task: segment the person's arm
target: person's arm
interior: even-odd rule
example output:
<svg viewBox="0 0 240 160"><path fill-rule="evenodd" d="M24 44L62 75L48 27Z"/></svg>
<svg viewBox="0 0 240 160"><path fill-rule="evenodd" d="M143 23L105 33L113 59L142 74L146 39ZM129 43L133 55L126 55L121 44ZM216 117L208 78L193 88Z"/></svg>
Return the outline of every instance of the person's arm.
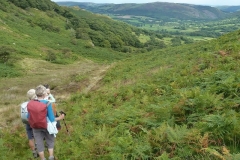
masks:
<svg viewBox="0 0 240 160"><path fill-rule="evenodd" d="M47 108L47 116L51 122L54 122L55 121L55 117L52 109L52 104L50 103Z"/></svg>
<svg viewBox="0 0 240 160"><path fill-rule="evenodd" d="M47 108L47 115L49 119L51 122L58 121L64 119L65 115L64 114L60 114L59 117L55 117L52 109L52 104L50 103Z"/></svg>
<svg viewBox="0 0 240 160"><path fill-rule="evenodd" d="M56 101L52 94L50 92L48 96L50 99L48 99L50 102L55 103Z"/></svg>
<svg viewBox="0 0 240 160"><path fill-rule="evenodd" d="M65 115L64 114L60 114L58 118L57 116L55 119L55 121L58 121L64 119Z"/></svg>

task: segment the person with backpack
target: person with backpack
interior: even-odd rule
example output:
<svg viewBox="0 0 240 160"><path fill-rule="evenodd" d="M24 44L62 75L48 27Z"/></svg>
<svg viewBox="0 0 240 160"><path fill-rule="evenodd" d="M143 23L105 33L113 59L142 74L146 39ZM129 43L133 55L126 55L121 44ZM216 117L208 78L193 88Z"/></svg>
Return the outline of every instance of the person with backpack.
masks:
<svg viewBox="0 0 240 160"><path fill-rule="evenodd" d="M51 93L50 90L50 86L47 84L45 84L44 87L46 88L47 96L44 98L46 99L53 103L57 102L56 101L54 97Z"/></svg>
<svg viewBox="0 0 240 160"><path fill-rule="evenodd" d="M53 111L56 118L57 117L59 116L57 112L56 103L56 101L54 97L51 93L50 91L50 87L49 84L45 84L44 87L46 88L47 96L46 95L45 99L51 102ZM57 122L56 126L58 130L61 130L61 126L60 121L57 121Z"/></svg>
<svg viewBox="0 0 240 160"><path fill-rule="evenodd" d="M54 134L49 134L48 130L47 129L47 119L51 122L64 119L64 114L62 114L58 117L57 118L55 117L53 112L51 103L47 100L43 99L47 96L47 93L46 88L42 85L40 85L36 87L35 92L37 96L37 100L32 100L28 103L27 107L28 111L28 119L29 123L33 130L34 137L37 144L37 149L39 156L42 160L46 160L45 156L44 155L44 149L45 149L44 145L44 141L45 139L48 148L49 156L48 160L54 160L54 143L55 139Z"/></svg>
<svg viewBox="0 0 240 160"><path fill-rule="evenodd" d="M27 109L27 105L29 101L27 101L21 104L21 117L22 121L25 125L25 127L28 139L28 144L32 152L34 158L37 158L39 156L36 150L34 138L33 131L28 122L27 117L27 113L28 113ZM35 89L31 89L27 92L27 96L29 100L32 100L37 98L36 94L35 93Z"/></svg>

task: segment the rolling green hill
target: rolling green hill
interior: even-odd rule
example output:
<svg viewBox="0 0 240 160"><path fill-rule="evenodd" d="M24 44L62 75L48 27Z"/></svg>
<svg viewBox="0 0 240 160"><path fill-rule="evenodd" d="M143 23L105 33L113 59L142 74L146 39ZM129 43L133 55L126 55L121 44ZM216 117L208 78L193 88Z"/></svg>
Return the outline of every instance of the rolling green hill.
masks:
<svg viewBox="0 0 240 160"><path fill-rule="evenodd" d="M229 13L234 12L240 11L240 6L217 6L215 7L225 12L231 12Z"/></svg>
<svg viewBox="0 0 240 160"><path fill-rule="evenodd" d="M28 7L24 9L17 7L8 1L0 0L6 10L0 9L1 61L1 73L9 74L8 67L14 67L15 71L11 69L14 79L9 76L0 78L1 99L0 118L0 159L33 159L28 147L24 127L19 118L19 103L24 100L25 92L30 88L44 82L51 83L52 91L56 96L58 109L66 111L67 115L61 129L56 138L55 155L57 160L77 160L81 159L88 160L112 160L121 159L125 160L182 159L196 160L200 159L223 160L239 160L240 124L240 102L239 98L240 90L240 30L223 35L218 38L207 41L160 49L155 49L150 52L138 54L128 54L104 47L89 47L84 39L77 39L75 35L74 22L84 21L79 13L88 16L88 12L81 12L66 10L60 7L67 18L52 11ZM95 22L102 24L103 20L97 16L91 15ZM108 21L111 25L116 23ZM75 21L69 16L74 16ZM70 21L72 26L68 28ZM20 77L16 71L21 73Z"/></svg>
<svg viewBox="0 0 240 160"><path fill-rule="evenodd" d="M56 2L60 5L69 6L79 6L79 7L90 11L95 13L106 14L132 15L138 16L142 16L156 18L160 20L169 21L171 21L175 19L184 20L209 20L218 19L222 18L226 16L226 13L216 8L208 6L193 5L176 3L156 2L152 3L136 4L131 3L121 4L98 4L83 2Z"/></svg>
<svg viewBox="0 0 240 160"><path fill-rule="evenodd" d="M164 3L158 2L154 3L136 4L131 3L121 4L102 4L83 2L58 2L58 4L65 6L78 6L92 12L103 14L109 16L113 19L124 22L142 29L150 30L156 33L162 34L162 39L165 44L174 46L193 42L203 40L207 40L218 37L226 33L239 29L239 12L228 13L219 9L215 7L196 5L185 4L171 3Z"/></svg>

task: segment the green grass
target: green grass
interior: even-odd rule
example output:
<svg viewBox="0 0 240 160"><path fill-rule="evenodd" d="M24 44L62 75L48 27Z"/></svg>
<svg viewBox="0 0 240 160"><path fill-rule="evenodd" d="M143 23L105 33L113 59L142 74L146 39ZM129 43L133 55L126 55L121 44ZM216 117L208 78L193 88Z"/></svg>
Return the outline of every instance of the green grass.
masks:
<svg viewBox="0 0 240 160"><path fill-rule="evenodd" d="M228 35L223 36L217 40L214 40L176 47L172 47L143 54L139 54L113 64L98 83L87 93L82 93L91 79L88 72L82 72L72 75L70 79L65 79L65 83L54 84L56 97L60 97L63 92L58 88L64 86L68 82L74 81L80 85L81 89L72 94L70 99L61 102L58 106L68 114L65 119L70 135L66 136L67 132L64 127L57 136L55 154L57 158L68 159L142 159L148 158L153 159L163 157L183 159L189 158L194 159L215 159L232 157L237 160L239 149L236 145L239 141L238 112L240 103L238 93L240 88L239 69L239 53L240 47L238 42L240 30ZM19 155L26 158L29 154L21 154L16 148L21 138L14 139L8 136L11 130L6 129L2 135L4 146L9 146L11 141L10 151L14 151L10 157L14 159ZM17 137L21 137L25 132L22 126L18 123L13 134ZM87 65L76 66L81 72ZM7 121L12 124L15 119L10 116ZM227 52L227 56L220 56L219 51ZM73 70L69 67L61 70L59 77L63 71L67 73L66 69ZM20 145L26 150L26 142ZM96 67L93 63L95 69L91 71L94 77ZM58 68L57 64L52 66ZM224 150L221 145L225 145ZM8 150L3 152L8 154ZM45 71L46 76L49 76Z"/></svg>
<svg viewBox="0 0 240 160"><path fill-rule="evenodd" d="M57 134L55 150L56 159L82 159L91 160L100 159L105 160L114 159L209 159L213 160L224 159L238 160L240 150L238 146L240 140L239 115L240 68L239 64L240 58L239 52L240 48L239 40L240 30L224 35L218 38L180 46L154 50L146 53L127 54L97 47L85 48L85 41L77 40L75 45L71 41L71 30L61 30L59 34L42 30L38 27L27 27L17 30L13 26L19 27L26 22L14 16L9 19L5 19L7 25L1 23L1 42L5 42L0 53L9 56L7 61L0 64L1 74L8 74L12 76L0 78L1 99L0 104L0 159L33 159L28 147L25 130L19 116L19 105L26 100L26 91L40 84L47 83L52 87L52 92L57 100L57 108L66 112L65 122L67 129L62 121L62 130ZM31 12L38 16L42 14L47 22L54 22L58 27L64 23L50 18L44 13L35 10ZM164 38L165 42L170 44L171 38ZM51 59L55 62L45 61L46 57ZM142 40L147 40L145 36L141 36Z"/></svg>
<svg viewBox="0 0 240 160"><path fill-rule="evenodd" d="M203 35L201 35L197 36L197 41L200 40L204 40L207 38L215 38L219 36L220 35L214 35L214 36L208 33L203 33L205 32L201 30L204 29L209 32L214 34L218 33L222 33L224 34L235 30L240 28L238 24L239 24L239 20L237 17L222 19L223 20L203 21L183 20L181 21L169 22L149 17L145 17L145 19L142 19L138 17L131 16L131 18L129 19L122 19L118 18L118 19L131 24L133 25L137 25L137 27L144 29L156 31L158 32L163 30L169 34L172 35L176 35L176 31L177 32L183 33L179 35L183 36L189 37L189 35L189 34L201 31ZM195 41L195 35L190 36L190 37L194 39ZM114 16L111 17L115 18ZM186 29L181 29L184 28Z"/></svg>
<svg viewBox="0 0 240 160"><path fill-rule="evenodd" d="M4 58L2 57L0 62L6 65L1 64L1 68L6 68L2 73L1 71L0 77L18 76L22 74L21 71L22 69L16 66L17 62L23 58L29 57L39 59L51 61L51 62L61 64L70 64L81 59L86 58L90 59L99 63L111 63L115 61L119 60L123 58L129 57L129 54L125 54L120 52L114 51L108 48L90 47L86 48L87 44L91 42L77 39L73 36L74 31L65 29L66 24L65 19L54 12L51 11L45 12L35 9L29 9L25 11L16 7L12 14L7 14L0 10L1 19L0 28L0 33L1 35L0 40L1 44L0 48L3 48L1 52L3 57L5 53L7 57ZM59 28L59 32L54 32L48 31L39 27L38 23L44 23L52 25L54 27Z"/></svg>
<svg viewBox="0 0 240 160"><path fill-rule="evenodd" d="M139 36L139 40L143 43L146 43L149 39L150 41L150 37L145 35L140 34L142 35Z"/></svg>

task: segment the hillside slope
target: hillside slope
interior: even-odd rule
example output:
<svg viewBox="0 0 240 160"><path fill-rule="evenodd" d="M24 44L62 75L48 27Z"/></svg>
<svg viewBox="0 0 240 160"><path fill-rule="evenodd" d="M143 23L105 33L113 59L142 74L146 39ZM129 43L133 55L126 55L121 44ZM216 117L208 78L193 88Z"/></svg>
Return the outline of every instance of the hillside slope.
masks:
<svg viewBox="0 0 240 160"><path fill-rule="evenodd" d="M144 45L139 40L137 35L132 33L138 33L139 35L142 31L124 23L114 21L108 17L96 15L85 11L80 11L85 17L80 18L68 9L59 6L49 0L39 1L30 1L33 3L26 3L29 1L13 1L1 0L0 13L0 43L0 68L1 70L0 77L12 77L24 74L24 70L15 65L17 61L18 61L25 57L32 57L53 62L53 63L64 64L72 63L73 62L84 57L100 62L108 62L123 58L129 55L121 52L127 53L132 52L138 52L142 49L137 48ZM95 19L100 19L98 25L95 25ZM105 27L111 28L108 31ZM118 27L110 27L113 25Z"/></svg>
<svg viewBox="0 0 240 160"><path fill-rule="evenodd" d="M128 55L101 47L83 47L85 41L80 40L72 41L73 29L63 29L67 22L66 17L60 16L54 12L48 11L44 12L35 8L28 8L24 10L7 1L3 1L6 9L0 9L1 20L0 24L1 41L4 45L1 50L1 67L15 67L21 71L21 76L8 77L0 78L1 100L0 119L0 159L33 159L27 143L25 129L19 118L19 104L26 99L24 93L29 89L41 83L50 83L52 91L57 99L57 108L67 113L65 120L62 124L62 130L57 134L55 150L55 156L57 160L112 160L121 159L125 160L134 159L183 159L240 160L240 150L238 146L240 140L240 102L239 98L240 90L240 30L222 36L213 40L180 46L154 50L146 53ZM69 15L76 15L68 11ZM1 73L6 71L1 69Z"/></svg>
<svg viewBox="0 0 240 160"><path fill-rule="evenodd" d="M240 70L240 47L239 42L240 30L223 36L215 40L159 50L135 56L115 63L102 76L90 89L84 87L70 96L70 99L61 102L58 107L66 112L66 126L57 134L55 154L57 159L148 159L209 159L213 160L226 159L239 160L239 148L235 146L240 140L239 116ZM5 114L8 126L2 126L0 142L1 158L7 158L16 159L20 156L28 160L31 156L27 151L27 142L24 144L25 130L15 115L19 112L10 110ZM79 81L82 85L88 81L83 74L72 76L74 81ZM63 66L62 72L67 71ZM64 79L64 75L58 76Z"/></svg>
<svg viewBox="0 0 240 160"><path fill-rule="evenodd" d="M71 127L70 132L76 141L61 148L61 153L58 152L59 156L66 157L69 152L77 159L188 159L192 160L201 159L212 159L210 160L229 159L238 160L240 156L239 152L239 148L234 145L239 142L240 132L238 125L240 123L239 116L240 103L239 99L240 87L240 53L240 47L239 42L240 34L240 30L211 41L160 50L144 54L139 55L117 63L108 71L102 81L88 94L79 93L72 96L68 103L72 107L65 110L76 117L70 118L68 122ZM64 152L65 147L73 149ZM65 142L69 139L65 137Z"/></svg>
<svg viewBox="0 0 240 160"><path fill-rule="evenodd" d="M119 21L116 21L106 16L92 13L78 8L79 7L70 8L62 7L48 0L39 1L33 0L31 2L26 0L1 0L0 13L0 43L0 68L5 71L0 73L0 77L9 77L18 76L22 74L21 70L14 68L14 63L26 55L46 60L55 63L66 64L71 63L79 58L84 57L100 62L108 62L121 59L130 55L130 53L141 53L154 48L163 48L167 46L160 40L163 36L155 32L140 29ZM139 37L147 37L145 41L141 42Z"/></svg>

